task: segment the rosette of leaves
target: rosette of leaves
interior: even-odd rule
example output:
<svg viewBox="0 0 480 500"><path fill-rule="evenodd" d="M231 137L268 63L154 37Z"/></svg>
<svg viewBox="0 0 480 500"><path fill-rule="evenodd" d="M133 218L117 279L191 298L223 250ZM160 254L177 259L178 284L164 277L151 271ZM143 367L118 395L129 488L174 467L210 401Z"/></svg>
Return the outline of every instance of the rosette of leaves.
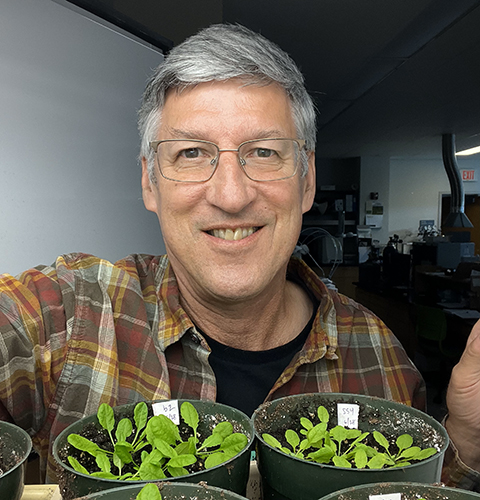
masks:
<svg viewBox="0 0 480 500"><path fill-rule="evenodd" d="M186 468L201 461L205 470L214 467L232 458L245 448L248 442L247 436L241 433L234 433L232 424L228 421L220 422L213 428L212 433L201 442L198 434L199 416L197 411L191 403L185 401L180 408L180 413L184 422L192 431L192 435L184 441L180 435L179 427L166 416L160 415L148 418L148 407L143 401L135 405L133 418L135 429L130 418L122 418L115 427L114 410L107 404L100 405L97 414L98 421L108 434L112 446L112 450L102 448L97 444L78 434L71 434L66 438L71 446L94 457L99 470L90 473L74 456L68 456L69 463L75 471L92 476L106 479L129 480L156 480L186 475L190 472Z"/></svg>
<svg viewBox="0 0 480 500"><path fill-rule="evenodd" d="M372 436L375 442L374 446L366 444L370 432L363 432L358 429L350 429L339 425L329 428L330 415L325 407L319 406L317 410L317 415L319 422L315 425L307 417L301 417L300 421L301 427L299 434L293 429L286 429L285 436L286 446L278 441L275 437L267 433L261 435L266 443L288 455L294 456L300 459L325 464L332 464L339 467L378 469L411 465L411 461L420 461L430 457L438 451L434 448L421 448L413 445L413 438L408 434L399 435L395 441L396 451L393 451L386 437L378 431L373 431Z"/></svg>

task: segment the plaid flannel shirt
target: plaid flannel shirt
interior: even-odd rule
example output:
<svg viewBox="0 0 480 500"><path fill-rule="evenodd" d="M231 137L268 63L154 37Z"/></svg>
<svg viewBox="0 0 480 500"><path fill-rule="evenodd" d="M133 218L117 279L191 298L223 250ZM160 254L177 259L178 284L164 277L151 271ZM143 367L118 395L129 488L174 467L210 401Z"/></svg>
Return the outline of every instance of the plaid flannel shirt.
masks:
<svg viewBox="0 0 480 500"><path fill-rule="evenodd" d="M55 481L51 451L54 438L71 423L86 415L94 413L102 402L112 406L145 400L168 399L216 399L215 376L208 362L210 349L181 306L175 276L166 256L132 255L114 264L85 254L69 254L58 258L54 266L41 266L14 277L7 275L0 276L0 419L11 420L28 431L45 467L48 456L47 476ZM311 332L302 350L298 352L270 391L267 400L291 394L313 392L337 392L367 394L397 401L425 409L425 389L421 377L394 336L374 314L350 299L327 289L318 277L302 261L291 259L288 273L296 273L316 296L320 304ZM466 485L474 489L479 483L478 475L459 462L454 450L450 450L449 461L445 468L449 484Z"/></svg>

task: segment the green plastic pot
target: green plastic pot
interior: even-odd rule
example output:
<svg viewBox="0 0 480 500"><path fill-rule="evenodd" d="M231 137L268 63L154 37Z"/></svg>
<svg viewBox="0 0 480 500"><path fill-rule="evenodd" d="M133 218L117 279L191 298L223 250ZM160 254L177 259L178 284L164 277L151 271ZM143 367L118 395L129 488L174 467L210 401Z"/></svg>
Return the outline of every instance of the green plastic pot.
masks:
<svg viewBox="0 0 480 500"><path fill-rule="evenodd" d="M246 498L230 491L220 488L212 486L177 482L164 482L157 483L162 496L162 500L187 500L191 499L200 500L246 500ZM135 500L138 493L143 487L143 484L139 484L106 490L92 494L82 498L81 500Z"/></svg>
<svg viewBox="0 0 480 500"><path fill-rule="evenodd" d="M6 422L0 421L0 455L5 468L0 475L0 491L2 500L19 500L23 492L26 463L32 448L32 442L30 437L24 430L17 426Z"/></svg>
<svg viewBox="0 0 480 500"><path fill-rule="evenodd" d="M253 416L255 432L257 439L257 461L262 480L264 500L315 500L334 491L362 484L382 482L406 482L433 483L440 480L443 458L449 442L448 436L444 428L435 420L423 412L399 403L362 395L332 393L328 394L317 393L291 396L265 403L256 410ZM439 451L430 458L408 466L377 470L365 469L351 469L309 462L287 455L265 443L261 434L280 431L283 436L286 429L298 427L299 416L314 416L319 405L329 404L329 402L360 404L359 428L365 431L378 431L392 435L410 434L414 439L414 444L424 448L433 446Z"/></svg>
<svg viewBox="0 0 480 500"><path fill-rule="evenodd" d="M480 494L456 488L452 488L419 483L405 482L399 482L395 483L378 483L358 486L353 488L347 488L333 493L322 498L321 500L369 500L369 495L381 495L401 493L401 500L416 500L420 499L429 500L476 500L480 499Z"/></svg>
<svg viewBox="0 0 480 500"><path fill-rule="evenodd" d="M221 404L209 401L193 400L178 400L179 408L183 402L188 401L194 405L199 415L199 432L208 431L221 421L229 420L233 425L235 432L241 432L248 436L248 446L229 461L206 470L175 478L169 478L163 481L196 483L201 482L241 494L245 494L249 473L251 448L254 438L254 433L251 419L237 409ZM98 478L77 472L68 464L61 459L61 451L70 448L66 437L72 433L80 433L85 426L93 423L97 428L101 428L96 415L91 415L72 424L59 434L53 444L53 456L58 466L58 479L63 499L68 500L83 496L100 491L127 485L131 485L133 481L124 481ZM114 407L115 422L132 413L136 403ZM132 484L143 484L150 481L136 481ZM162 482L157 480L152 482ZM149 406L153 403L149 402Z"/></svg>

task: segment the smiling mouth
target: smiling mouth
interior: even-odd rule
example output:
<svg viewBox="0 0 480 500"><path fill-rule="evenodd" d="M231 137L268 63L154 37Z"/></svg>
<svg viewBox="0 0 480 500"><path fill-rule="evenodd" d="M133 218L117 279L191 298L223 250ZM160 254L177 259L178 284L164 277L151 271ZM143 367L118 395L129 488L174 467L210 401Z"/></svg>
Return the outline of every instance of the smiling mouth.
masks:
<svg viewBox="0 0 480 500"><path fill-rule="evenodd" d="M239 228L241 227L233 229L228 228L226 229L215 229L208 231L208 234L220 239L232 241L238 241L243 239L251 235L259 229L259 227L247 227Z"/></svg>

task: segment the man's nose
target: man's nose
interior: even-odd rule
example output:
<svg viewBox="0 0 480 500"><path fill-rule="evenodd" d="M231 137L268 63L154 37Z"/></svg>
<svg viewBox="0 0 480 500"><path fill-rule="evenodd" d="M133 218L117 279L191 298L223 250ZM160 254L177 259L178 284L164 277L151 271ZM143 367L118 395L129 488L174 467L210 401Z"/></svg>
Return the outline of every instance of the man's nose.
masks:
<svg viewBox="0 0 480 500"><path fill-rule="evenodd" d="M207 196L207 201L216 206L229 213L238 213L250 203L254 199L256 191L253 181L248 178L241 166L238 151L233 149L221 149L217 159L216 171L208 183Z"/></svg>

